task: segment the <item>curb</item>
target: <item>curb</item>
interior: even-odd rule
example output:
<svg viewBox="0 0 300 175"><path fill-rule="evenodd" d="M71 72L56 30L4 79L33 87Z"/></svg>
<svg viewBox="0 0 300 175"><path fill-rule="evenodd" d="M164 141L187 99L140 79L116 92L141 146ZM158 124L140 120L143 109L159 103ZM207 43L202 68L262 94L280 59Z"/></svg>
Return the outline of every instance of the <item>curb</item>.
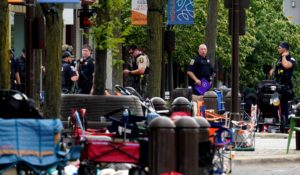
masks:
<svg viewBox="0 0 300 175"><path fill-rule="evenodd" d="M255 164L261 164L274 163L278 163L295 162L300 162L300 155L291 155L287 154L285 155L281 155L263 156L256 156L242 157L236 158L233 160L233 164L238 165Z"/></svg>
<svg viewBox="0 0 300 175"><path fill-rule="evenodd" d="M264 138L269 139L267 138L276 139L286 139L288 138L288 134L284 133L257 133L256 131L255 136L256 137L260 138ZM295 136L294 132L292 137L294 138Z"/></svg>

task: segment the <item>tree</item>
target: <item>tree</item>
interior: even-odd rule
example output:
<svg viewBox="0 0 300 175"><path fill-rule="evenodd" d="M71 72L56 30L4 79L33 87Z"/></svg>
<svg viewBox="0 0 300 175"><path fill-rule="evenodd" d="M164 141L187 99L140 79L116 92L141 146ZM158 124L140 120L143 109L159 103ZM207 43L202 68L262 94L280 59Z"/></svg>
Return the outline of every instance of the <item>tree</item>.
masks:
<svg viewBox="0 0 300 175"><path fill-rule="evenodd" d="M208 3L208 13L206 25L205 30L205 42L207 46L208 50L208 54L207 52L208 57L211 61L212 66L215 67L215 61L216 63L215 57L216 47L217 29L217 24L218 6L218 0L209 0Z"/></svg>
<svg viewBox="0 0 300 175"><path fill-rule="evenodd" d="M148 24L148 29L147 42L149 46L148 49L148 56L150 60L151 64L148 83L148 90L147 88L148 96L151 97L156 96L160 96L161 75L161 71L162 67L161 68L162 56L162 24L163 20L162 16L165 3L165 1L163 0L155 0L151 1L148 1L148 12L147 16Z"/></svg>
<svg viewBox="0 0 300 175"><path fill-rule="evenodd" d="M97 15L95 20L96 26L92 28L91 33L94 39L96 47L95 68L94 86L94 90L93 94L102 94L104 93L106 81L107 59L108 50L112 51L113 57L118 53L119 44L125 41L119 35L119 31L121 31L122 25L120 21L119 14L121 10L124 5L124 1L120 0L99 0L99 3L93 6L96 11ZM120 74L122 71L118 65L120 65L118 61L114 61L114 66L118 67ZM116 60L118 59L113 59Z"/></svg>
<svg viewBox="0 0 300 175"><path fill-rule="evenodd" d="M45 82L45 103L44 116L48 117L53 118L59 117L60 113L60 109L61 101L60 103L61 91L61 61L62 31L63 25L62 14L63 6L60 4L51 5L49 4L42 5L43 12L45 16L46 22L46 36L46 58L45 65L46 69Z"/></svg>
<svg viewBox="0 0 300 175"><path fill-rule="evenodd" d="M0 65L0 89L10 89L10 77L9 50L10 49L9 42L9 16L8 1L6 0L1 0L0 3L0 37L0 53L2 60L1 58Z"/></svg>

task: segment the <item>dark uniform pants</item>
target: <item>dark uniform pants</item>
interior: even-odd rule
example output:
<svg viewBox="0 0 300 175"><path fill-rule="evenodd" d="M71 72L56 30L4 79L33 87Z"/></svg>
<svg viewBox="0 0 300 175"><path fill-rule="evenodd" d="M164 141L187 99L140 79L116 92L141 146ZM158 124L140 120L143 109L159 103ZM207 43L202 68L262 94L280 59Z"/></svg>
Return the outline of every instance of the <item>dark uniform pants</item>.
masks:
<svg viewBox="0 0 300 175"><path fill-rule="evenodd" d="M139 92L142 97L146 97L147 95L147 83L148 75L142 75L140 76L135 78L134 85L134 89L138 92Z"/></svg>

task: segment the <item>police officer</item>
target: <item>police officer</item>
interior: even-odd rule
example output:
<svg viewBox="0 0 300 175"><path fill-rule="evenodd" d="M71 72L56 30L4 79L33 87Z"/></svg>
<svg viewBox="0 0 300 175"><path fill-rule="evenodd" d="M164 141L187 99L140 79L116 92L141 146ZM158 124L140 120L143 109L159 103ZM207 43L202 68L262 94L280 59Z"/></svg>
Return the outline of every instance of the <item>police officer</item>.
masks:
<svg viewBox="0 0 300 175"><path fill-rule="evenodd" d="M72 56L73 57L69 51L65 51L62 56L62 92L65 93L70 93L72 89L74 82L78 80L78 76L77 71L76 71L74 66L71 65L72 60Z"/></svg>
<svg viewBox="0 0 300 175"><path fill-rule="evenodd" d="M94 65L94 60L91 55L92 51L91 47L88 45L84 45L82 48L82 56L77 63L79 63L78 68L79 78L78 82L78 86L80 89L80 93L83 94L90 94L93 84Z"/></svg>
<svg viewBox="0 0 300 175"><path fill-rule="evenodd" d="M190 61L190 63L187 68L187 74L188 76L191 80L193 84L193 93L196 95L202 95L197 91L195 90L195 86L196 84L201 85L201 79L203 79L203 77L206 81L210 82L213 74L213 68L211 64L210 65L210 60L206 57L207 53L207 46L204 44L200 44L198 50L198 54L195 58Z"/></svg>
<svg viewBox="0 0 300 175"><path fill-rule="evenodd" d="M12 48L10 51L10 69L11 67L10 73L11 85L11 89L19 90L20 86L20 78L18 65L15 59L14 52L14 51Z"/></svg>
<svg viewBox="0 0 300 175"><path fill-rule="evenodd" d="M21 56L16 60L16 63L18 67L20 79L20 88L19 90L23 93L25 93L26 81L26 52L25 48L23 48Z"/></svg>
<svg viewBox="0 0 300 175"><path fill-rule="evenodd" d="M132 66L132 70L125 69L123 72L125 75L129 75L133 77L133 88L139 92L142 97L145 97L146 95L147 82L149 71L150 62L148 56L138 49L136 45L132 45L129 49L129 53L134 59Z"/></svg>
<svg viewBox="0 0 300 175"><path fill-rule="evenodd" d="M296 65L296 62L294 58L290 55L289 50L289 44L286 42L281 42L278 47L279 58L278 59L275 66L275 70L271 70L270 74L274 73L275 79L276 81L282 85L283 85L282 95L280 101L281 108L281 112L285 117L286 124L288 124L288 118L289 114L288 107L288 101L293 99L294 97L292 79L293 72Z"/></svg>

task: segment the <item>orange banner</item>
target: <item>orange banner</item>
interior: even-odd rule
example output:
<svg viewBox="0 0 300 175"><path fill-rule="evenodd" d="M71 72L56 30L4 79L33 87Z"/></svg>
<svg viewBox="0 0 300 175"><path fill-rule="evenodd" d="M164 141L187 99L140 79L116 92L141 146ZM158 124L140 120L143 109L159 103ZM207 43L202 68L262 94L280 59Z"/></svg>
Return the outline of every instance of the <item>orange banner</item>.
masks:
<svg viewBox="0 0 300 175"><path fill-rule="evenodd" d="M25 1L21 0L8 0L8 3L23 3Z"/></svg>
<svg viewBox="0 0 300 175"><path fill-rule="evenodd" d="M132 7L131 11L132 23L134 25L146 25L147 23L147 8L148 10L147 4L147 0L132 0Z"/></svg>

